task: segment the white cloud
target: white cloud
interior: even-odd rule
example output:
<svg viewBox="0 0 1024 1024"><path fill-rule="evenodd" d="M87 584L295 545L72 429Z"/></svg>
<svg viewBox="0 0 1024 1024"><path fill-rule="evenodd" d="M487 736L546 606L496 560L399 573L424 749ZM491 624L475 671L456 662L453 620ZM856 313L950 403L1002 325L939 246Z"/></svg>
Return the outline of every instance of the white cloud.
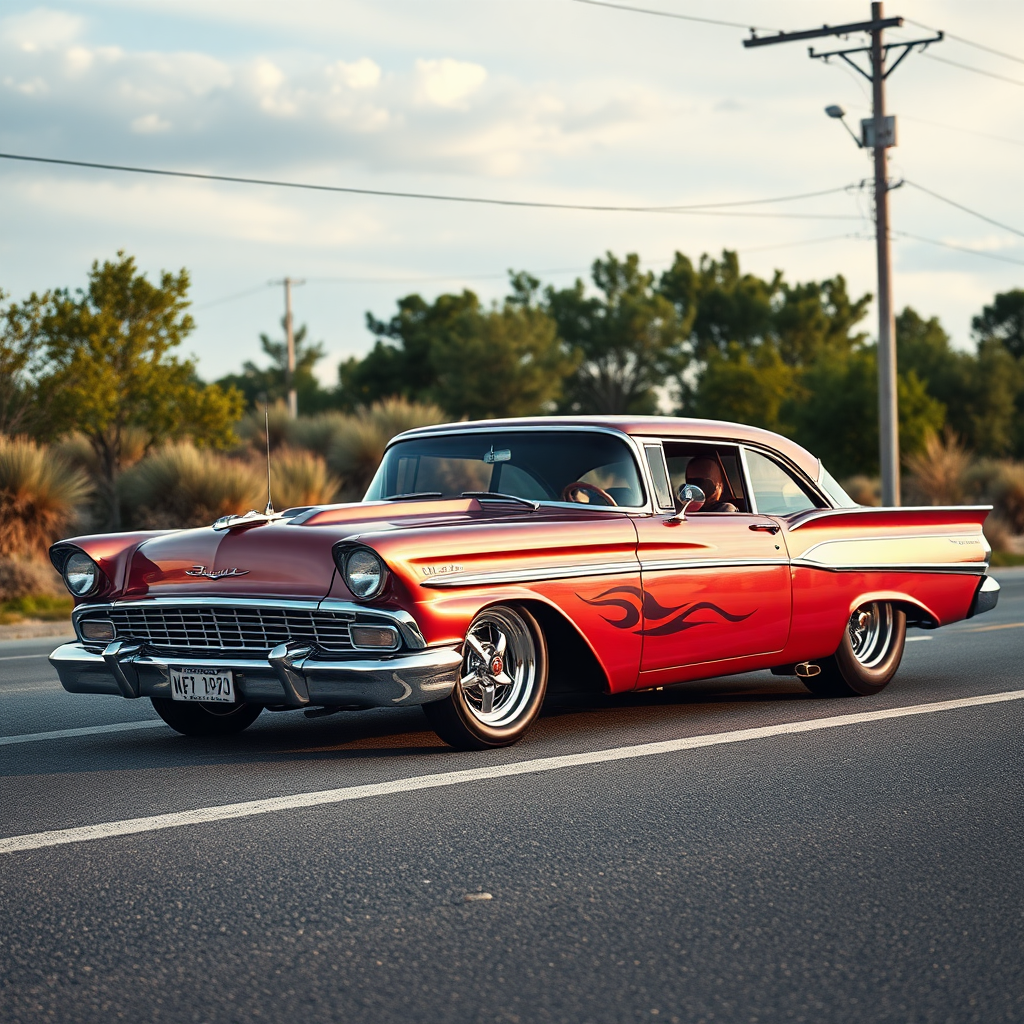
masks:
<svg viewBox="0 0 1024 1024"><path fill-rule="evenodd" d="M24 53L30 54L63 48L78 38L83 26L83 20L79 17L60 11L39 8L5 18L0 21L0 38Z"/></svg>
<svg viewBox="0 0 1024 1024"><path fill-rule="evenodd" d="M373 61L368 58L363 58L352 63L348 63L339 60L327 68L328 77L354 90L362 90L374 88L381 82L381 68Z"/></svg>
<svg viewBox="0 0 1024 1024"><path fill-rule="evenodd" d="M416 82L416 100L422 104L450 108L465 109L467 100L482 86L487 77L486 69L478 64L443 58L439 59L420 59L415 62Z"/></svg>
<svg viewBox="0 0 1024 1024"><path fill-rule="evenodd" d="M165 132L171 128L171 123L161 117L156 113L151 113L135 118L131 123L132 131L141 134L149 134Z"/></svg>

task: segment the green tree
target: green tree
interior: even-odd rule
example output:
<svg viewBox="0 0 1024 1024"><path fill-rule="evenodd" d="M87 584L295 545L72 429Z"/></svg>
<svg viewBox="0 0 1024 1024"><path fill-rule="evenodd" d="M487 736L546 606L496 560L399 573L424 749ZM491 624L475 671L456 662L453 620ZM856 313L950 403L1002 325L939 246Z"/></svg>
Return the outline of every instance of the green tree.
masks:
<svg viewBox="0 0 1024 1024"><path fill-rule="evenodd" d="M435 403L453 418L526 415L551 409L561 396L563 381L575 364L558 337L556 324L537 301L538 281L523 273L511 275L512 292L500 306L486 308L472 291L442 295L430 304L418 295L406 296L398 301L398 312L386 323L367 314L367 326L379 339L363 360L350 360L339 367L340 390L347 407L364 406L394 396L421 403Z"/></svg>
<svg viewBox="0 0 1024 1024"><path fill-rule="evenodd" d="M843 477L856 474L877 475L879 462L877 355L875 347L864 346L845 353L826 351L802 375L800 397L785 411L792 423L791 436L821 458L833 474ZM939 432L944 424L945 406L929 394L925 385L914 371L898 374L897 386L899 409L900 450L903 457L921 450L930 432Z"/></svg>
<svg viewBox="0 0 1024 1024"><path fill-rule="evenodd" d="M245 397L247 408L253 408L265 402L272 405L287 398L287 340L273 340L266 334L260 333L261 348L270 361L269 367L261 367L251 361L246 361L240 374L227 375L216 382L223 388L237 388ZM315 374L315 366L324 356L323 342L312 343L307 340L308 328L304 324L294 331L295 367L294 382L300 413L312 414L331 407L335 395L321 386ZM283 317L280 325L285 329L285 322Z"/></svg>
<svg viewBox="0 0 1024 1024"><path fill-rule="evenodd" d="M41 410L36 398L32 373L34 362L34 343L31 311L11 302L0 313L0 434L9 436L24 432L31 432L38 419ZM0 305L8 297L0 290Z"/></svg>
<svg viewBox="0 0 1024 1024"><path fill-rule="evenodd" d="M982 313L972 319L972 330L979 341L995 339L1001 342L1015 359L1024 358L1024 289L1014 289L1008 292L995 294L992 305L983 307Z"/></svg>
<svg viewBox="0 0 1024 1024"><path fill-rule="evenodd" d="M789 432L782 419L784 409L798 387L796 371L784 362L774 343L766 342L749 351L736 342L728 344L725 354L716 349L710 350L697 384L691 410L695 416L740 422L784 433Z"/></svg>
<svg viewBox="0 0 1024 1024"><path fill-rule="evenodd" d="M76 429L86 436L97 456L99 485L109 511L108 526L114 530L121 524L116 488L126 437L133 428L147 433L150 445L189 435L200 445L223 446L234 442L232 426L242 413L243 399L238 391L201 383L192 362L171 354L195 327L187 311L189 278L184 268L177 275L163 271L158 285L137 271L135 260L119 251L116 261L93 262L85 290L59 289L41 296L33 294L22 307L21 314L41 356L37 379L38 393L46 412L45 433L55 437Z"/></svg>
<svg viewBox="0 0 1024 1024"><path fill-rule="evenodd" d="M630 413L653 413L658 407L658 390L683 370L686 360L683 348L688 324L671 300L657 290L653 274L641 272L638 255L630 254L622 261L610 253L593 263L592 280L598 294L588 294L582 280L578 279L570 289L546 289L546 309L557 325L559 336L577 354L578 366L566 382L565 395L561 407L564 411L603 414Z"/></svg>
<svg viewBox="0 0 1024 1024"><path fill-rule="evenodd" d="M1014 452L1019 411L1017 404L1024 382L1021 363L1013 356L1003 337L994 332L979 336L975 353L954 350L946 333L937 318L924 319L908 306L896 318L897 359L901 372L914 372L930 394L947 408L947 425L973 450L984 455L1003 456ZM976 327L981 318L974 317Z"/></svg>

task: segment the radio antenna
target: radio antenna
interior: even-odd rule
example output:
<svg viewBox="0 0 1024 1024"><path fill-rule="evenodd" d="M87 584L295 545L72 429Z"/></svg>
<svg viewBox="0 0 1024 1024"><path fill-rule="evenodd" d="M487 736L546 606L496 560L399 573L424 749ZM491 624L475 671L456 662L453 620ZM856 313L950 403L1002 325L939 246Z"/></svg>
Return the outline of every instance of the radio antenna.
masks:
<svg viewBox="0 0 1024 1024"><path fill-rule="evenodd" d="M265 423L266 437L267 459L267 485L268 499L264 514L268 516L274 515L274 510L271 493L271 463L270 444L269 421L269 408L265 402Z"/></svg>

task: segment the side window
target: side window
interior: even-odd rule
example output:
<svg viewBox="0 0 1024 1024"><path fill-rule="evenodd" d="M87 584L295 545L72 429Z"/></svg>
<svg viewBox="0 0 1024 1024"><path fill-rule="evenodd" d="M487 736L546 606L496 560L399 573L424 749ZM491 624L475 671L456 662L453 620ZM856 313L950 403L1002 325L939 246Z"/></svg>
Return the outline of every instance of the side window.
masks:
<svg viewBox="0 0 1024 1024"><path fill-rule="evenodd" d="M758 513L772 515L787 515L817 507L819 503L813 500L793 476L773 461L756 452L747 450L746 460L750 478L750 483Z"/></svg>
<svg viewBox="0 0 1024 1024"><path fill-rule="evenodd" d="M658 507L664 509L675 510L675 505L669 479L665 457L661 445L645 445L645 452L653 484Z"/></svg>
<svg viewBox="0 0 1024 1024"><path fill-rule="evenodd" d="M735 446L703 442L677 441L666 439L663 444L669 472L672 495L678 494L679 488L688 482L688 469L694 460L711 461L717 466L717 475L722 481L722 493L719 501L732 505L738 512L749 512L749 507L746 498L738 450Z"/></svg>

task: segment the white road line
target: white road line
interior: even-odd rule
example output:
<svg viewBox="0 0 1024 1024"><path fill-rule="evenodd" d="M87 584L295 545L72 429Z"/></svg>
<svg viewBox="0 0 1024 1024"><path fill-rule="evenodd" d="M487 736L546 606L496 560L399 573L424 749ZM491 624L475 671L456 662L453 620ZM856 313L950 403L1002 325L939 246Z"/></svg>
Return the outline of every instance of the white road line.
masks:
<svg viewBox="0 0 1024 1024"><path fill-rule="evenodd" d="M931 636L914 636L912 637L907 637L905 642L909 643L912 642L930 641L935 638Z"/></svg>
<svg viewBox="0 0 1024 1024"><path fill-rule="evenodd" d="M265 814L533 773L675 752L790 734L808 732L1024 699L1024 689L967 698L727 732L608 749L414 777L378 783L215 806L0 839L0 855L22 851Z"/></svg>
<svg viewBox="0 0 1024 1024"><path fill-rule="evenodd" d="M13 656L4 656L0 657L0 661L23 660L27 659L42 658L48 657L48 654L42 653L44 654L29 654Z"/></svg>
<svg viewBox="0 0 1024 1024"><path fill-rule="evenodd" d="M0 737L0 746L50 740L59 740L67 738L113 733L164 726L166 724L161 720L144 721L113 724L98 726L75 728L63 730Z"/></svg>

